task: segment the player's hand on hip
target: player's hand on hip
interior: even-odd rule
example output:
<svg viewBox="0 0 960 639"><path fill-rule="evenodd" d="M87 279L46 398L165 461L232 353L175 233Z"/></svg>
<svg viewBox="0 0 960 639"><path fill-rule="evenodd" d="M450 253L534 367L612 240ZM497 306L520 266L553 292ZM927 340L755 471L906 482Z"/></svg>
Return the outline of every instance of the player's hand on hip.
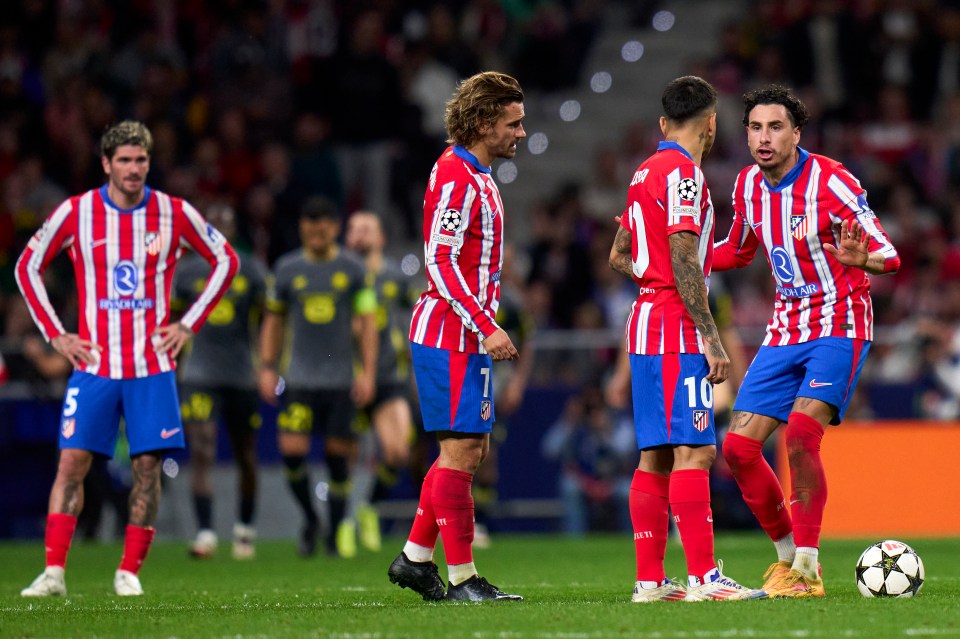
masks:
<svg viewBox="0 0 960 639"><path fill-rule="evenodd" d="M52 347L59 353L68 359L74 368L82 368L83 365L90 364L96 364L99 359L99 355L102 350L101 346L88 340L81 339L76 333L66 333L56 337L51 340Z"/></svg>
<svg viewBox="0 0 960 639"><path fill-rule="evenodd" d="M721 343L717 340L716 342L705 342L707 360L709 369L706 379L713 384L719 384L725 381L729 377L730 367L730 360Z"/></svg>
<svg viewBox="0 0 960 639"><path fill-rule="evenodd" d="M193 337L193 332L182 323L178 322L169 325L160 327L155 330L153 339L154 343L154 350L159 353L168 353L172 358L176 358L184 346Z"/></svg>
<svg viewBox="0 0 960 639"><path fill-rule="evenodd" d="M503 329L499 328L482 341L484 348L492 357L493 361L510 360L516 360L519 356L518 351L507 334Z"/></svg>

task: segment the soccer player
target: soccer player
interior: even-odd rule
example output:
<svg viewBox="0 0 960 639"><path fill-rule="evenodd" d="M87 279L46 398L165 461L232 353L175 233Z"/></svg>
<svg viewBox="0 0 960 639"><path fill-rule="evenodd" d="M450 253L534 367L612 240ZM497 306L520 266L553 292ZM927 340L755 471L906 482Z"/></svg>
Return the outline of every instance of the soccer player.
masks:
<svg viewBox="0 0 960 639"><path fill-rule="evenodd" d="M60 458L50 497L45 537L46 569L31 585L20 592L23 596L66 595L64 570L78 515L83 507L83 482L95 455L112 457L121 416L124 420L132 463L133 482L123 556L114 578L115 593L122 596L143 595L138 573L153 539L159 502L162 451L185 447L175 377L176 357L228 290L239 260L223 235L207 222L189 203L146 186L153 140L147 127L136 121L124 121L107 130L101 140L101 163L109 181L103 186L63 201L33 236L16 264L17 283L43 336L75 367L65 392L60 427ZM49 301L42 275L56 254L65 249L73 263L78 293L79 332L66 331ZM194 249L212 267L202 292L178 322L169 324L169 294L177 261L187 247Z"/></svg>
<svg viewBox="0 0 960 639"><path fill-rule="evenodd" d="M724 575L715 559L708 473L717 453L713 413L713 385L722 383L728 376L730 362L709 309L707 288L713 253L714 212L707 184L699 165L711 149L716 133L717 91L700 77L685 76L671 81L663 91L660 124L664 137L656 153L638 166L628 190L626 207L610 255L610 267L636 281L640 290L626 324L626 346L630 361L634 417L640 460L631 483L629 505L635 543L637 575L632 602L728 600L761 597L761 593L744 587ZM687 585L666 579L663 562L669 527L668 505L680 533L689 572Z"/></svg>
<svg viewBox="0 0 960 639"><path fill-rule="evenodd" d="M240 253L240 267L229 289L211 313L205 326L195 337L190 350L180 369L181 412L190 449L191 489L198 531L190 550L191 557L210 558L216 553L218 538L213 529L213 489L209 473L216 460L217 424L222 417L229 436L238 471L239 492L238 517L233 527L232 557L240 560L253 558L255 554L253 522L257 487L256 437L259 420L252 356L253 327L262 315L266 289L267 267L251 253ZM182 261L174 281L173 309L195 302L202 289L210 268L199 255L191 254ZM233 208L224 204L214 204L206 211L206 219L232 243L236 235L236 217Z"/></svg>
<svg viewBox="0 0 960 639"><path fill-rule="evenodd" d="M290 345L285 377L284 407L278 418L278 445L286 469L288 485L305 518L297 551L303 556L314 555L320 522L312 503L313 488L308 475L307 460L314 428L324 435L325 460L330 476L328 500L331 525L326 534L327 553L336 557L336 535L345 514L347 498L350 494L349 467L356 454L356 438L351 426L356 406L364 407L374 398L378 340L376 328L376 296L366 283L366 268L356 256L341 250L337 242L341 226L339 213L332 202L318 195L303 203L298 226L303 247L280 257L275 265L272 285L268 286L267 309L261 329L258 389L263 400L276 404L286 322L290 329ZM354 373L354 354L359 351L358 373Z"/></svg>
<svg viewBox="0 0 960 639"><path fill-rule="evenodd" d="M819 451L826 425L839 425L852 395L873 338L870 284L866 274L894 273L899 267L899 257L867 202L865 189L842 164L826 157L810 153L798 146L809 115L803 103L785 87L771 84L744 95L744 118L748 147L756 163L740 171L733 192L734 221L727 238L714 247L715 270L745 267L763 246L777 287L774 310L763 342L739 390L723 452L748 505L776 546L778 561L769 567L763 589L772 597L809 597L826 595L818 565L819 536L827 493L826 478ZM784 423L792 487L788 510L778 479L761 454L762 445Z"/></svg>
<svg viewBox="0 0 960 639"><path fill-rule="evenodd" d="M415 305L410 330L412 357L425 431L436 432L441 453L424 478L417 511L406 545L387 571L391 582L418 592L426 600L520 600L521 596L506 594L478 575L473 559L474 505L470 490L474 475L487 454L492 424L495 418L491 362L516 359L519 355L508 334L494 321L500 297L500 273L503 257L503 210L498 188L490 175L494 159L515 157L518 142L525 137L523 92L517 80L500 72L483 72L462 81L446 107L445 124L450 144L431 170L424 201L423 232L428 287ZM442 536L448 571L449 590L445 592L433 555L438 535Z"/></svg>
<svg viewBox="0 0 960 639"><path fill-rule="evenodd" d="M409 463L413 429L410 405L406 395L409 377L409 358L403 333L399 326L401 313L408 309L413 295L409 278L394 262L384 255L386 240L380 216L373 212L361 210L353 213L348 220L344 246L363 258L368 271L368 279L377 296L377 312L376 319L379 338L376 393L373 401L360 412L361 419L372 427L379 445L380 462L376 470L370 502L374 505L386 497L399 480L399 475ZM369 550L379 551L381 544L379 516L375 508L365 503L358 507L356 514L361 544ZM352 539L345 534L337 541L342 555Z"/></svg>

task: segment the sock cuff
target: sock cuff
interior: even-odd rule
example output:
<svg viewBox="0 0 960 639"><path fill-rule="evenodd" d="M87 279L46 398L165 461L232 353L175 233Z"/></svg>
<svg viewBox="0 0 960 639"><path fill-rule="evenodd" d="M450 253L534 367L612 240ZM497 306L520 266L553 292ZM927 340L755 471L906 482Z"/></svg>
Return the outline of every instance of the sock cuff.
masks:
<svg viewBox="0 0 960 639"><path fill-rule="evenodd" d="M650 494L658 497L667 498L669 493L669 487L670 477L637 469L634 473L630 489Z"/></svg>
<svg viewBox="0 0 960 639"><path fill-rule="evenodd" d="M737 451L741 451L753 453L762 451L764 443L763 441L737 434L738 433L726 433L722 446L725 451L728 448Z"/></svg>
<svg viewBox="0 0 960 639"><path fill-rule="evenodd" d="M800 412L795 411L790 413L788 418L787 431L803 435L813 435L818 438L822 438L824 431L824 426L820 424L817 420L810 416Z"/></svg>
<svg viewBox="0 0 960 639"><path fill-rule="evenodd" d="M65 513L50 513L47 517L48 524L59 525L66 525L75 527L78 519L77 516Z"/></svg>
<svg viewBox="0 0 960 639"><path fill-rule="evenodd" d="M436 468L433 480L431 496L434 509L443 508L455 510L473 510L474 502L471 491L472 475L466 472L445 468Z"/></svg>
<svg viewBox="0 0 960 639"><path fill-rule="evenodd" d="M152 541L156 533L156 529L152 527L142 527L129 524L126 527L126 538L142 541L148 543Z"/></svg>
<svg viewBox="0 0 960 639"><path fill-rule="evenodd" d="M450 468L440 468L438 467L434 469L435 479L440 479L445 482L463 482L467 484L472 484L473 476L471 473Z"/></svg>
<svg viewBox="0 0 960 639"><path fill-rule="evenodd" d="M710 499L709 478L709 471L698 469L686 469L673 471L670 476L669 495L670 503L703 502L709 503Z"/></svg>

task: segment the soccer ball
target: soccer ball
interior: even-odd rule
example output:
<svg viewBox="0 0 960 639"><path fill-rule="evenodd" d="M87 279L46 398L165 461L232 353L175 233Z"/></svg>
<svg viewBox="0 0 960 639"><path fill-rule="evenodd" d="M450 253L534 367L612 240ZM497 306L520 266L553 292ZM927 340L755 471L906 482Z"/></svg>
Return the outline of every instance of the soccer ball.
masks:
<svg viewBox="0 0 960 639"><path fill-rule="evenodd" d="M925 574L923 563L918 555L910 546L896 540L886 540L872 544L861 554L856 567L856 577L858 589L864 597L912 597L918 593L923 583Z"/></svg>

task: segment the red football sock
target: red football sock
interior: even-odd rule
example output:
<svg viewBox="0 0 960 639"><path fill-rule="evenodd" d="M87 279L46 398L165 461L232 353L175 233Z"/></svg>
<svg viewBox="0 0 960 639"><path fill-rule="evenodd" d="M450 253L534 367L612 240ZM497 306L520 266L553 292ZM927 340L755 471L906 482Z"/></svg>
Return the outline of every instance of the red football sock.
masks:
<svg viewBox="0 0 960 639"><path fill-rule="evenodd" d="M820 454L820 447L825 428L815 419L800 412L792 412L789 417L786 432L786 443L789 459L791 479L791 506L794 523L794 539L797 546L818 547L823 515L827 498L827 488L825 472Z"/></svg>
<svg viewBox="0 0 960 639"><path fill-rule="evenodd" d="M679 530L688 568L688 574L701 578L715 567L713 522L710 500L709 474L707 470L694 469L674 470L669 477L669 500L674 519Z"/></svg>
<svg viewBox="0 0 960 639"><path fill-rule="evenodd" d="M447 566L473 562L472 547L474 532L474 503L471 491L473 475L467 472L446 468L436 468L432 494L434 510L443 543Z"/></svg>
<svg viewBox="0 0 960 639"><path fill-rule="evenodd" d="M126 530L123 555L119 568L134 574L138 573L146 557L155 534L156 530L151 527L140 527L127 524Z"/></svg>
<svg viewBox="0 0 960 639"><path fill-rule="evenodd" d="M727 433L723 443L722 452L741 490L744 500L770 538L775 541L782 539L793 531L790 514L787 508L781 485L775 473L762 455L763 442L733 433Z"/></svg>
<svg viewBox="0 0 960 639"><path fill-rule="evenodd" d="M654 581L659 584L665 579L664 559L669 527L668 501L669 477L655 474L637 469L634 473L629 494L629 509L634 535L636 558L637 580Z"/></svg>
<svg viewBox="0 0 960 639"><path fill-rule="evenodd" d="M417 512L412 525L408 540L413 543L431 549L435 547L439 531L434 511L432 494L437 462L435 461L426 474L423 479Z"/></svg>
<svg viewBox="0 0 960 639"><path fill-rule="evenodd" d="M52 513L47 515L45 535L46 559L46 566L52 566L65 567L67 557L77 522L77 517L72 515L60 513Z"/></svg>

